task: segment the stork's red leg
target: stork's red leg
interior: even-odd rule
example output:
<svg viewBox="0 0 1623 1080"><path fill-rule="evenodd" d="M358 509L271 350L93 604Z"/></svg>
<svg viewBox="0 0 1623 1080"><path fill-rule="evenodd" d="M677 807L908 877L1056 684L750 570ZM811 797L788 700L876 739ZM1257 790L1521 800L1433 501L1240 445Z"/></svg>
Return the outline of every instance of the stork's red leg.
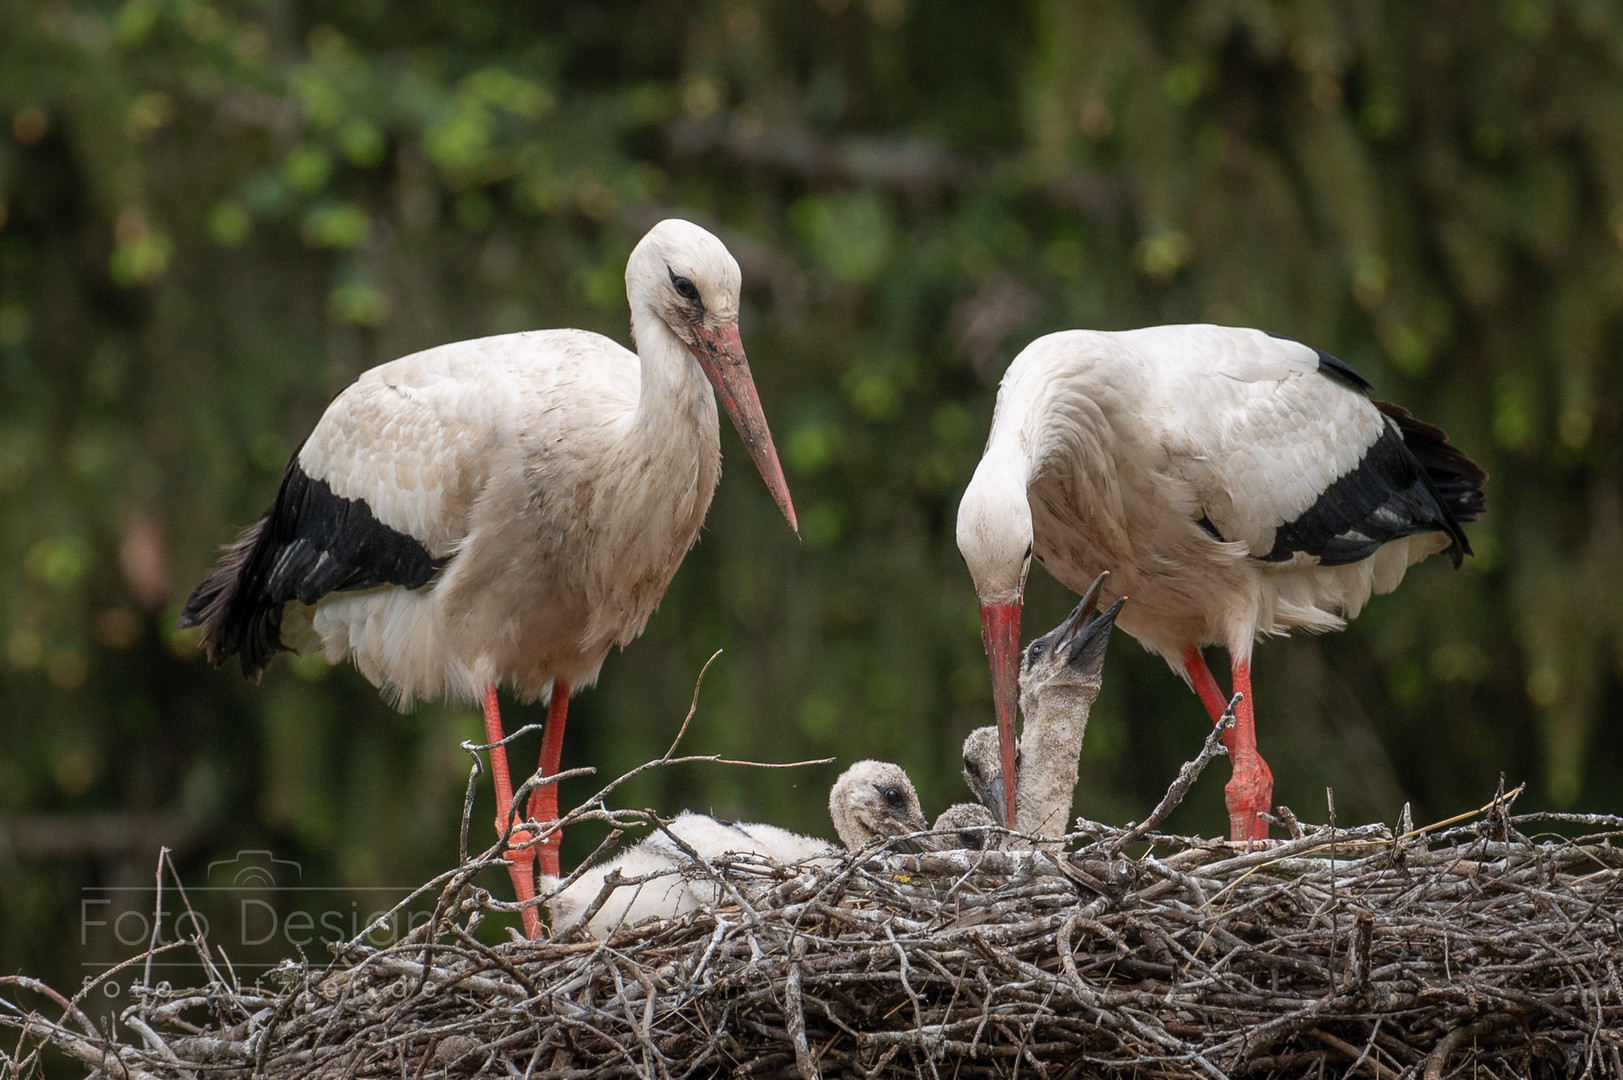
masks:
<svg viewBox="0 0 1623 1080"><path fill-rule="evenodd" d="M1271 771L1256 748L1253 700L1248 661L1234 661L1231 666L1234 688L1243 696L1235 711L1234 741L1230 747L1233 775L1225 789L1231 824L1231 839L1267 840L1268 825L1258 814L1271 810L1273 782Z"/></svg>
<svg viewBox="0 0 1623 1080"><path fill-rule="evenodd" d="M502 743L504 734L498 708L496 688L492 686L487 689L483 704L487 741L492 744L490 755L496 798L496 813L495 826L499 836L506 832L512 801L512 788L505 747ZM517 900L522 903L535 898L535 885L533 865L536 857L533 849L510 849L505 853ZM538 911L532 905L521 912L525 936L534 939L541 935L541 923ZM518 845L530 840L530 833L516 827L509 837L509 844Z"/></svg>
<svg viewBox="0 0 1623 1080"><path fill-rule="evenodd" d="M1220 720L1226 708L1227 700L1220 690L1199 649L1192 647L1184 652L1183 660L1185 671L1195 691L1215 724ZM1224 737L1225 746L1230 746L1229 736Z"/></svg>
<svg viewBox="0 0 1623 1080"><path fill-rule="evenodd" d="M553 686L544 728L539 770L541 777L555 776L559 770L570 688L567 682L555 680ZM557 784L549 784L531 790L527 806L527 817L537 821L555 821L559 818ZM537 848L542 873L556 876L560 876L560 859L561 831L554 833Z"/></svg>
<svg viewBox="0 0 1623 1080"><path fill-rule="evenodd" d="M1272 777L1269 768L1256 749L1253 705L1248 662L1234 662L1231 667L1234 689L1243 695L1235 711L1235 724L1222 738L1229 755L1233 774L1225 789L1226 803L1230 817L1231 841L1267 839L1267 824L1256 815L1271 809ZM1191 683L1214 722L1219 722L1228 704L1198 649L1190 648L1184 653L1183 662Z"/></svg>

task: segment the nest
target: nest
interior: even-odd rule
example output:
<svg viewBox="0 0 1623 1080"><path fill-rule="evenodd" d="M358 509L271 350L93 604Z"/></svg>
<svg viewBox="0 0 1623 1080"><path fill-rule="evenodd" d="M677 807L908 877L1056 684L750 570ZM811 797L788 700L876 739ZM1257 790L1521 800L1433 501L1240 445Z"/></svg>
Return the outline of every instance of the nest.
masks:
<svg viewBox="0 0 1623 1080"><path fill-rule="evenodd" d="M0 1052L0 1076L38 1072L45 1045L112 1080L157 1078L519 1075L541 1077L835 1076L1417 1077L1623 1076L1621 817L1511 813L1515 792L1501 793L1478 812L1433 825L1303 826L1282 810L1291 838L1254 850L1153 831L1215 749L1215 737L1146 822L1125 829L1087 823L1060 849L851 854L816 865L782 867L746 856L688 867L723 891L717 906L623 930L604 943L576 935L489 945L475 935L490 912L514 909L468 884L474 872L501 863L495 849L424 886L438 899L433 921L386 949L351 941L328 968L288 964L251 986L235 980L203 942L193 942L213 981L195 990L148 996L99 1029L73 1000L21 976L0 980L0 1023L19 1032L13 1049ZM605 811L600 800L564 820L603 815L621 826L656 816Z"/></svg>

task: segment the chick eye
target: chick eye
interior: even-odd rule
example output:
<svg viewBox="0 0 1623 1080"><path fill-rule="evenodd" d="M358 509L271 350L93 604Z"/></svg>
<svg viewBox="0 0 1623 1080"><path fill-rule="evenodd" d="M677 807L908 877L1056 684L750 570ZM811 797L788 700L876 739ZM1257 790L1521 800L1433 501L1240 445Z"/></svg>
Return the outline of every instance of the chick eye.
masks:
<svg viewBox="0 0 1623 1080"><path fill-rule="evenodd" d="M673 276L672 281L673 286L680 296L690 301L697 301L699 297L699 292L691 280L682 276Z"/></svg>
<svg viewBox="0 0 1623 1080"><path fill-rule="evenodd" d="M978 780L981 776L980 768L976 762L966 757L963 763L964 772Z"/></svg>
<svg viewBox="0 0 1623 1080"><path fill-rule="evenodd" d="M894 808L900 808L904 803L904 799L903 794L899 788L893 787L882 789L882 794L887 804Z"/></svg>
<svg viewBox="0 0 1623 1080"><path fill-rule="evenodd" d="M1027 663L1031 664L1035 663L1041 650L1041 638L1037 641L1035 641L1028 647L1027 654Z"/></svg>

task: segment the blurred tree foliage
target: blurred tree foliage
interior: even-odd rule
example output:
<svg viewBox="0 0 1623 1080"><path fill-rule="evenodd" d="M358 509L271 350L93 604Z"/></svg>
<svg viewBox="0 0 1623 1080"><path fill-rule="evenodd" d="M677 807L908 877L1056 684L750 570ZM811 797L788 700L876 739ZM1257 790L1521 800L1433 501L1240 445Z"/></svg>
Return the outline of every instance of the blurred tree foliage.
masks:
<svg viewBox="0 0 1623 1080"><path fill-rule="evenodd" d="M474 710L440 706L397 715L351 670L283 660L257 688L206 666L174 623L179 602L227 540L270 501L286 458L332 395L369 365L448 340L534 327L584 326L625 340L624 257L652 221L681 214L717 229L745 268L744 333L804 526L795 542L728 432L725 476L706 529L642 640L612 659L574 708L565 761L615 775L668 745L705 657L721 647L684 748L771 761L830 755L836 763L788 774L693 765L651 776L625 793L632 804L757 816L827 834L823 796L837 769L866 754L906 763L932 808L954 798L959 739L991 714L973 593L951 539L956 500L978 457L1001 368L1028 339L1054 329L1200 320L1263 326L1337 352L1389 396L1442 425L1494 474L1466 570L1426 564L1341 636L1270 644L1259 653L1260 733L1284 802L1316 817L1332 784L1342 819L1392 818L1409 798L1419 820L1479 805L1503 770L1539 803L1620 809L1623 763L1613 731L1623 658L1623 511L1618 346L1623 294L1623 10L1607 0L1404 3L953 3L900 0L621 0L599 3L0 0L0 969L68 972L78 887L148 879L159 842L192 867L245 846L269 847L327 882L418 881L453 860ZM1085 753L1082 812L1121 820L1141 814L1203 733L1203 711L1165 666L1119 638ZM1175 825L1222 831L1221 777L1212 776ZM1072 601L1038 573L1027 633L1055 623ZM474 843L484 844L490 795L482 785ZM566 861L592 850L584 834L566 842Z"/></svg>

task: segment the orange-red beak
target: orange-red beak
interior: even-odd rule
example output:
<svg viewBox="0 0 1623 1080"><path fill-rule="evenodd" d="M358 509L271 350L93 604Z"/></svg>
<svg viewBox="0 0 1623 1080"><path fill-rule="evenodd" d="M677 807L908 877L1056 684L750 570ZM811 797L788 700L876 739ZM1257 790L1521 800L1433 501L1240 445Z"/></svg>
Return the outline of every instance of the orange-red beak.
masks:
<svg viewBox="0 0 1623 1080"><path fill-rule="evenodd" d="M1015 768L1016 752L1014 717L1018 699L1020 598L1012 602L981 605L983 637L990 666L997 721L1007 828L1014 828L1017 781Z"/></svg>
<svg viewBox="0 0 1623 1080"><path fill-rule="evenodd" d="M715 331L693 324L697 344L691 349L737 430L778 507L798 535L798 526L794 509L736 325L731 323Z"/></svg>

